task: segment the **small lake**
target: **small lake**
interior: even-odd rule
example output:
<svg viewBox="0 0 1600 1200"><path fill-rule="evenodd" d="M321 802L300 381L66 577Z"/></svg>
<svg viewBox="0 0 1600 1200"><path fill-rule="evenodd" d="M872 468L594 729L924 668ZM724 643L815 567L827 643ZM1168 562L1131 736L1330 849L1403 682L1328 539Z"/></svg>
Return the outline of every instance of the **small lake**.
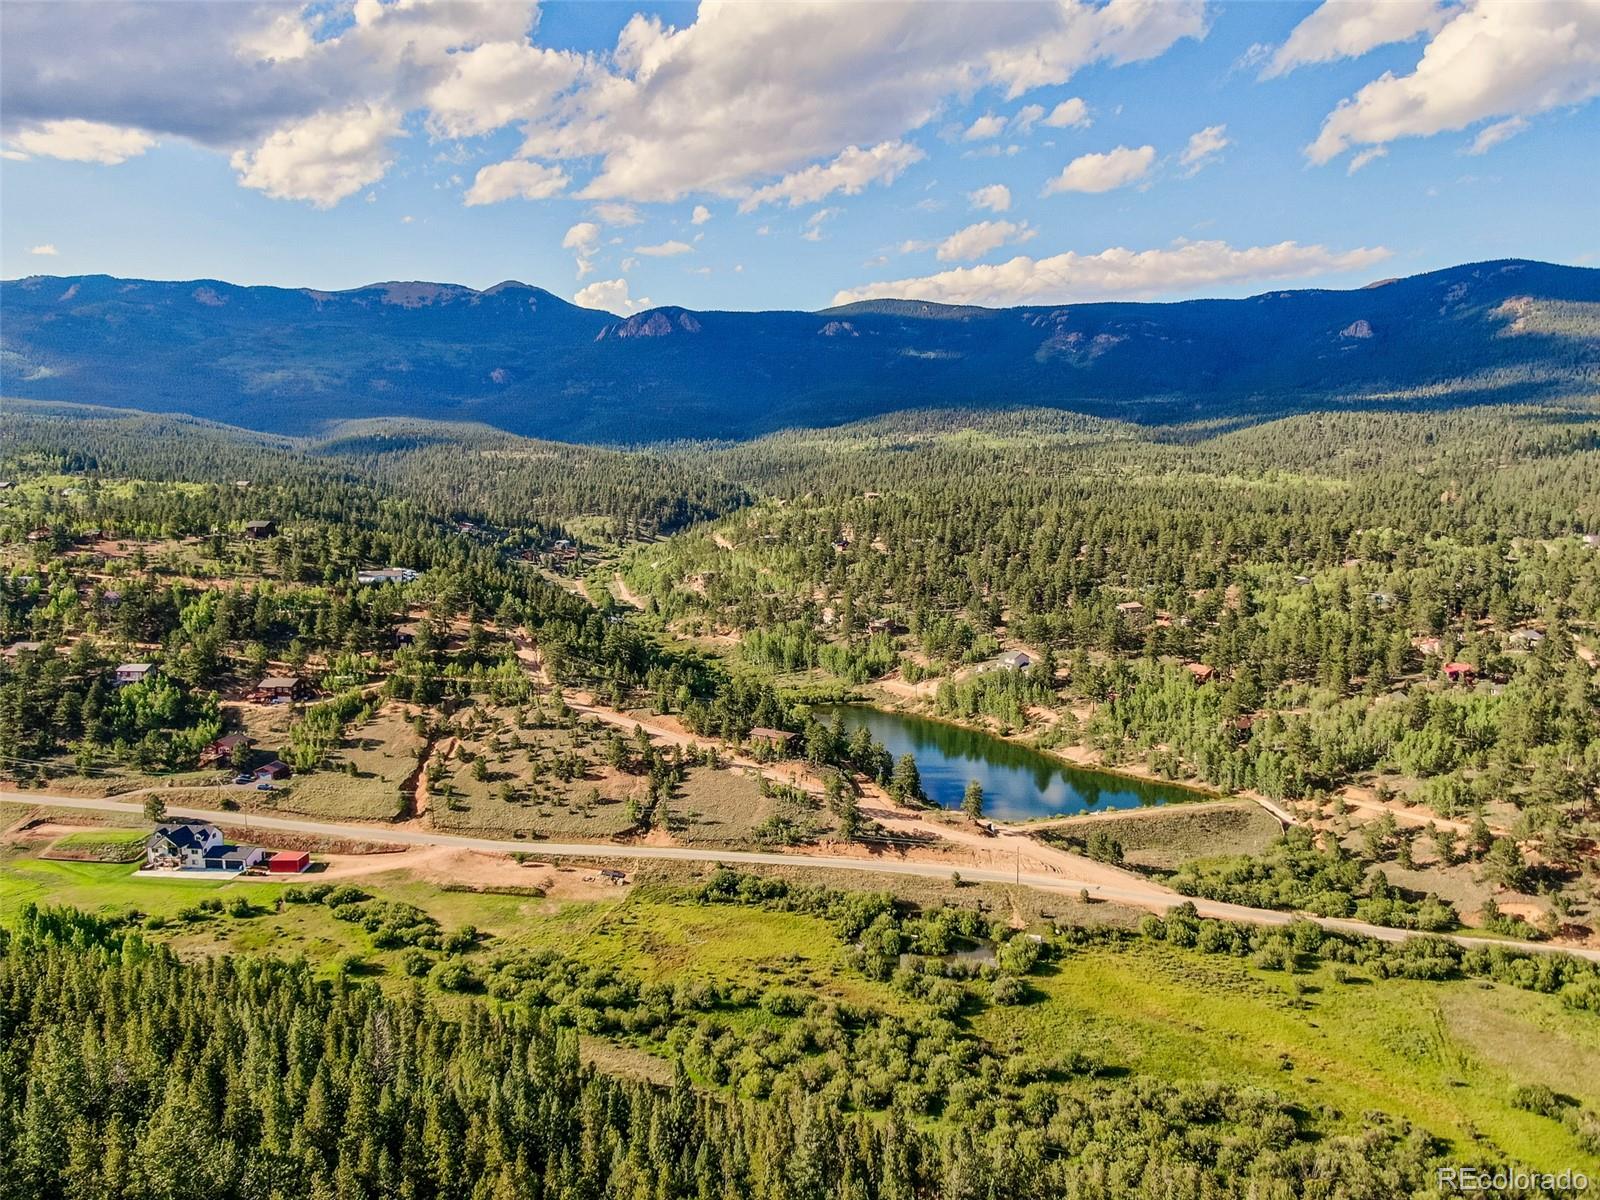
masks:
<svg viewBox="0 0 1600 1200"><path fill-rule="evenodd" d="M959 809L968 781L977 779L984 789L984 814L1004 821L1113 809L1127 809L1196 799L1198 793L1178 786L1138 780L1066 764L1056 758L994 736L926 718L859 705L816 706L817 717L830 723L837 712L849 730L864 726L897 759L908 752L916 760L925 793L932 802L947 809Z"/></svg>

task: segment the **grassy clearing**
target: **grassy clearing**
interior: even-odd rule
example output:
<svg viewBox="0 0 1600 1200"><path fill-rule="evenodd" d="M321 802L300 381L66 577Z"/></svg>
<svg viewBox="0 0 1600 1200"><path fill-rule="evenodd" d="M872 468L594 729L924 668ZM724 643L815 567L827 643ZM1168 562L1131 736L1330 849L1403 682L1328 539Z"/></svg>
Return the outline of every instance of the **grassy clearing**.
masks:
<svg viewBox="0 0 1600 1200"><path fill-rule="evenodd" d="M1044 999L1026 1008L985 1013L979 1028L1004 1044L1053 1052L1077 1050L1132 1070L1181 1080L1222 1078L1247 1082L1295 1095L1320 1124L1358 1128L1364 1112L1376 1108L1400 1115L1442 1137L1468 1143L1476 1131L1545 1170L1600 1167L1561 1124L1512 1108L1509 1095L1518 1084L1560 1080L1564 1090L1592 1108L1600 1101L1600 1073L1580 1074L1600 1051L1600 1034L1591 1018L1570 1012L1550 998L1467 980L1440 984L1394 980L1338 984L1327 968L1297 978L1308 994L1296 1002L1283 975L1255 970L1244 963L1138 942L1121 951L1097 947L1070 955L1034 980ZM1506 1053L1505 1042L1524 1049Z"/></svg>
<svg viewBox="0 0 1600 1200"><path fill-rule="evenodd" d="M148 832L141 829L116 829L112 828L81 831L65 835L55 840L48 851L52 854L64 854L113 863L127 863L142 859Z"/></svg>
<svg viewBox="0 0 1600 1200"><path fill-rule="evenodd" d="M1126 860L1131 866L1173 871L1186 862L1201 858L1262 853L1282 831L1278 821L1255 804L1242 802L1168 807L1124 813L1107 813L1051 825L1050 836L1080 842L1094 831L1105 831L1122 845Z"/></svg>

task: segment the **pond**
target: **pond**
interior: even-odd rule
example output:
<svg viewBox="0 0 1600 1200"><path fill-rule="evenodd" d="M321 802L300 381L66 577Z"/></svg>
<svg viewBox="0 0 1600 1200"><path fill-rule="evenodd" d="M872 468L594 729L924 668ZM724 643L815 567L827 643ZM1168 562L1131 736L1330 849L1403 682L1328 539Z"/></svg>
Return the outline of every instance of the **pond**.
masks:
<svg viewBox="0 0 1600 1200"><path fill-rule="evenodd" d="M835 713L841 715L848 730L863 726L897 759L908 752L916 759L924 791L930 800L943 808L959 809L968 781L976 778L983 787L985 815L1002 820L1020 820L1111 809L1125 809L1197 799L1196 792L1175 785L1137 780L1106 772L1072 766L1036 750L984 733L921 717L859 705L817 706L818 718L831 722Z"/></svg>

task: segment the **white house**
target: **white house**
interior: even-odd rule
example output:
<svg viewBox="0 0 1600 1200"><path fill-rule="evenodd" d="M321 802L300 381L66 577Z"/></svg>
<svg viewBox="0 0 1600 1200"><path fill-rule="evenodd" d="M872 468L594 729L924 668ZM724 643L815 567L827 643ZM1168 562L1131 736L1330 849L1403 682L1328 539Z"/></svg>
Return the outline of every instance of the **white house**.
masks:
<svg viewBox="0 0 1600 1200"><path fill-rule="evenodd" d="M202 823L170 823L162 825L147 838L146 867L160 869L242 871L260 862L266 853L258 846L226 844L218 827Z"/></svg>
<svg viewBox="0 0 1600 1200"><path fill-rule="evenodd" d="M385 568L357 571L357 582L362 585L387 584L391 583L402 584L414 582L418 576L414 569L399 567L387 567Z"/></svg>
<svg viewBox="0 0 1600 1200"><path fill-rule="evenodd" d="M201 869L205 867L207 854L224 844L221 831L213 825L201 823L170 823L159 826L147 839L146 866L150 867Z"/></svg>

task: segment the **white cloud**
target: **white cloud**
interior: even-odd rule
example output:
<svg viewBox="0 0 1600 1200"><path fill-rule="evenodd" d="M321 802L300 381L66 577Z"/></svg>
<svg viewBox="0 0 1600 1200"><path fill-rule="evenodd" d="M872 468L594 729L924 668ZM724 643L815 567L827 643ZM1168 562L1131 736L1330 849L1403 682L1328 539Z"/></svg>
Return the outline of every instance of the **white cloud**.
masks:
<svg viewBox="0 0 1600 1200"><path fill-rule="evenodd" d="M115 165L142 154L155 144L155 139L142 130L80 119L60 119L22 128L7 136L10 144L21 156L41 156L73 161Z"/></svg>
<svg viewBox="0 0 1600 1200"><path fill-rule="evenodd" d="M834 305L875 298L903 298L962 304L1070 303L1099 298L1135 298L1189 293L1226 285L1309 276L1369 267L1391 256L1383 247L1336 252L1319 245L1301 245L1291 241L1269 246L1235 248L1222 241L1178 241L1169 248L1138 251L1118 247L1088 256L1071 252L1040 259L1019 255L1004 263L957 268L924 277L874 283L837 292Z"/></svg>
<svg viewBox="0 0 1600 1200"><path fill-rule="evenodd" d="M37 256L57 256L58 252L57 247L51 243L44 243L30 247L29 254Z"/></svg>
<svg viewBox="0 0 1600 1200"><path fill-rule="evenodd" d="M1031 104L1020 109L1012 116L1009 125L1013 133L1017 135L1025 135L1031 132L1034 125L1046 115L1046 111L1041 105Z"/></svg>
<svg viewBox="0 0 1600 1200"><path fill-rule="evenodd" d="M1529 122L1523 117L1514 117L1497 122L1482 129L1475 138L1466 153L1473 156L1482 155L1495 146L1525 131L1529 126Z"/></svg>
<svg viewBox="0 0 1600 1200"><path fill-rule="evenodd" d="M633 252L648 257L671 257L691 253L693 249L692 245L676 240L669 240L658 244L635 246Z"/></svg>
<svg viewBox="0 0 1600 1200"><path fill-rule="evenodd" d="M698 226L702 225L708 222L712 219L712 215L709 209L704 205L695 205L691 215L691 224Z"/></svg>
<svg viewBox="0 0 1600 1200"><path fill-rule="evenodd" d="M1136 149L1120 146L1109 152L1085 154L1071 161L1060 174L1046 185L1043 195L1067 192L1102 193L1133 183L1147 174L1155 160L1154 146L1146 145Z"/></svg>
<svg viewBox="0 0 1600 1200"><path fill-rule="evenodd" d="M599 159L599 169L583 190L590 197L669 202L693 191L732 196L839 154L843 147L898 143L938 115L950 100L993 87L1010 99L1037 87L1060 85L1092 62L1126 63L1159 55L1181 38L1199 38L1206 32L1203 0L1065 0L1025 4L926 4L908 0L882 0L876 3L702 4L693 23L680 29L641 14L628 22L611 57L595 60L578 84L527 124L523 155L545 159Z"/></svg>
<svg viewBox="0 0 1600 1200"><path fill-rule="evenodd" d="M785 201L792 207L817 202L836 192L853 196L872 183L890 184L908 166L923 159L926 155L920 148L903 142L892 141L881 143L866 150L853 145L848 147L829 163L817 164L785 176L776 182L751 192L740 204L740 212L749 212L763 204Z"/></svg>
<svg viewBox="0 0 1600 1200"><path fill-rule="evenodd" d="M1380 145L1365 149L1352 156L1347 168L1347 175L1353 175L1371 163L1388 155L1388 149L1384 146Z"/></svg>
<svg viewBox="0 0 1600 1200"><path fill-rule="evenodd" d="M562 193L569 181L567 174L560 168L525 160L510 160L486 166L478 171L473 185L464 196L467 206L487 205L514 198L533 200L547 199Z"/></svg>
<svg viewBox="0 0 1600 1200"><path fill-rule="evenodd" d="M273 132L255 151L236 151L230 159L242 185L263 191L274 198L306 200L320 208L328 208L381 178L389 166L388 141L401 132L401 116L396 110L373 106L361 106L337 112L322 113Z"/></svg>
<svg viewBox="0 0 1600 1200"><path fill-rule="evenodd" d="M1384 145L1404 137L1429 136L1495 118L1526 117L1560 107L1583 103L1600 94L1600 2L1563 0L1474 0L1450 12L1448 20L1429 42L1411 75L1386 73L1343 101L1326 119L1318 136L1305 152L1313 163L1322 164L1359 145Z"/></svg>
<svg viewBox="0 0 1600 1200"><path fill-rule="evenodd" d="M1226 125L1219 124L1204 128L1191 136L1180 156L1180 164L1187 169L1186 174L1193 175L1212 163L1231 142L1225 135Z"/></svg>
<svg viewBox="0 0 1600 1200"><path fill-rule="evenodd" d="M1143 61L1206 32L1205 0L1064 0L1006 5L830 0L799 4L704 3L682 28L643 14L630 19L609 52L582 54L535 44L535 0L345 0L331 4L104 4L88 22L81 5L9 4L0 52L0 104L8 155L54 152L38 133L70 120L121 133L79 150L87 161L114 161L171 136L232 156L244 184L274 196L337 204L354 178L375 182L390 167L392 139L419 125L434 139L472 138L519 125L524 143L511 160L567 166L587 200L672 201L690 193L741 199L782 179L771 199L782 202L807 183L824 197L866 184L830 186L807 169L890 145L908 153L910 137L950 107L990 90L1009 102L1038 87L1063 85L1085 66ZM490 172L470 195L527 193L508 184L529 167ZM1024 105L1010 125L1025 132L1040 105ZM888 183L904 161L868 180Z"/></svg>
<svg viewBox="0 0 1600 1200"><path fill-rule="evenodd" d="M990 113L976 119L962 134L962 140L970 142L990 139L998 136L1006 127L1006 119Z"/></svg>
<svg viewBox="0 0 1600 1200"><path fill-rule="evenodd" d="M1074 97L1063 101L1056 105L1044 120L1045 125L1058 128L1088 127L1092 122L1087 105L1083 99Z"/></svg>
<svg viewBox="0 0 1600 1200"><path fill-rule="evenodd" d="M968 199L973 208L980 208L995 212L1004 212L1010 210L1012 198L1009 188L1001 183L985 186L968 193Z"/></svg>
<svg viewBox="0 0 1600 1200"><path fill-rule="evenodd" d="M581 307L597 309L627 315L650 306L649 297L641 297L636 301L630 297L628 281L621 278L595 282L579 290L573 297L573 303Z"/></svg>
<svg viewBox="0 0 1600 1200"><path fill-rule="evenodd" d="M428 122L430 131L441 137L469 137L491 132L514 121L535 116L578 79L585 65L578 54L535 47L526 41L490 42L449 56L450 71L428 89L421 101L430 111Z"/></svg>
<svg viewBox="0 0 1600 1200"><path fill-rule="evenodd" d="M1008 221L983 221L968 226L949 236L940 243L936 255L938 261L972 261L1004 245L1027 241L1035 236L1036 231L1025 223L1019 224Z"/></svg>
<svg viewBox="0 0 1600 1200"><path fill-rule="evenodd" d="M582 279L594 270L592 259L598 251L601 231L599 226L592 222L581 222L571 226L563 237L562 248L574 251L578 279Z"/></svg>
<svg viewBox="0 0 1600 1200"><path fill-rule="evenodd" d="M823 240L823 234L820 228L825 222L839 215L842 210L836 207L825 207L817 210L808 217L801 235L804 240L815 242Z"/></svg>
<svg viewBox="0 0 1600 1200"><path fill-rule="evenodd" d="M613 227L629 227L637 225L643 221L643 217L635 206L631 204L614 202L603 202L593 206L592 212L600 222Z"/></svg>
<svg viewBox="0 0 1600 1200"><path fill-rule="evenodd" d="M1303 65L1361 56L1380 46L1409 40L1421 34L1438 30L1450 17L1441 0L1324 0L1323 4L1297 25L1285 42L1272 55L1262 73L1262 78L1273 78Z"/></svg>

